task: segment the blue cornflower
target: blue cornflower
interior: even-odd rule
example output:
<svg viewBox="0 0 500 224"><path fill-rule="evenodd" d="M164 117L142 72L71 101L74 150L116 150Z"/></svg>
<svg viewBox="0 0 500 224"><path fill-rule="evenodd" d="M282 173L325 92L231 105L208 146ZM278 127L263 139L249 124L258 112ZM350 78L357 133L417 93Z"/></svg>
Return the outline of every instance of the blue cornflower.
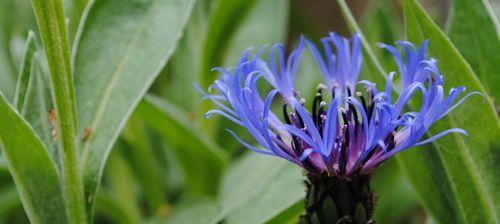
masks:
<svg viewBox="0 0 500 224"><path fill-rule="evenodd" d="M383 89L378 89L375 84L367 80L357 81L362 65L362 51L359 35L354 35L350 40L332 33L321 40L322 49L318 48L311 42L302 37L296 49L287 56L284 47L278 43L270 49L268 62L260 58L266 48L261 48L252 58L249 50L245 51L237 66L231 69L215 68L222 75L210 88L208 93L197 87L202 94L216 104L219 108L206 112L207 117L217 113L245 128L262 147L255 147L239 138L234 132L228 130L239 142L249 149L262 154L281 157L302 167L310 173L346 178L354 174L369 174L378 165L395 154L411 147L428 143L453 132L467 134L465 130L458 128L449 129L422 141L424 135L434 122L440 119L458 106L468 97L476 92L469 93L456 102L459 97L466 89L462 86L451 89L447 95L444 91L443 80L438 68L436 59L426 57L427 40L417 49L411 42L396 42L404 49L404 54L396 47L383 44L379 46L388 50L395 60L399 71L388 74L386 84ZM325 82L317 86L317 93L311 101L311 111L305 107L305 101L295 89L294 82L304 47L304 43L312 54ZM281 95L282 111L279 116L271 111L271 105ZM407 108L410 99L421 97L421 105L413 111ZM271 87L264 93L257 88L259 80L265 80ZM393 85L395 76L399 76L400 85ZM395 90L401 94L394 99Z"/></svg>

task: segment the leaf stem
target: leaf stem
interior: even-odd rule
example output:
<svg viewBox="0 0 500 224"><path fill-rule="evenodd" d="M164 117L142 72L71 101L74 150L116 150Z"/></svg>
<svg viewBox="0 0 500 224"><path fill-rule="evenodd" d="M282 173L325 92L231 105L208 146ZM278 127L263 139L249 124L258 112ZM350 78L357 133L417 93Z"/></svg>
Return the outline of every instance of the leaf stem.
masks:
<svg viewBox="0 0 500 224"><path fill-rule="evenodd" d="M49 67L57 121L57 132L59 140L59 145L62 149L61 153L62 175L62 184L66 205L66 211L68 214L70 223L87 223L84 202L84 197L82 179L79 170L77 154L76 139L77 126L76 117L75 98L73 86L73 80L70 61L66 27L61 0L32 0L32 4L34 9L45 50Z"/></svg>

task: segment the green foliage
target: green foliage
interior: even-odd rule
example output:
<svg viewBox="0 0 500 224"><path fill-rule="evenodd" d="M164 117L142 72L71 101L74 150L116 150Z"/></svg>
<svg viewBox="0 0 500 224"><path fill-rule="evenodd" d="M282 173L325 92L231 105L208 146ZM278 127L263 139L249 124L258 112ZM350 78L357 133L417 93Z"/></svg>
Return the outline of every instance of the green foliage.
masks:
<svg viewBox="0 0 500 224"><path fill-rule="evenodd" d="M181 166L189 187L192 192L201 193L209 193L214 194L217 188L219 180L226 163L227 155L222 149L197 131L190 123L187 117L183 115L182 111L177 108L173 105L152 96L148 96L140 105L137 110L137 113L148 126L162 134L162 137L165 138L172 147Z"/></svg>
<svg viewBox="0 0 500 224"><path fill-rule="evenodd" d="M0 144L2 152L5 157L9 171L13 178L17 188L25 210L29 218L32 223L68 223L66 213L62 212L65 208L63 197L60 185L58 184L61 180L55 165L52 161L46 149L25 120L21 116L8 102L3 95L0 95L0 127Z"/></svg>
<svg viewBox="0 0 500 224"><path fill-rule="evenodd" d="M500 89L496 88L500 80L500 76L496 75L500 69L500 54L500 26L498 18L493 14L490 3L486 0L479 1L469 0L455 0L452 15L451 26L449 32L450 38L456 47L471 66L477 76L497 104L500 99Z"/></svg>
<svg viewBox="0 0 500 224"><path fill-rule="evenodd" d="M112 146L133 110L163 67L175 48L175 43L179 38L192 6L193 1L178 0L174 1L128 1L124 2L110 1L96 1L89 4L76 39L74 50L76 100L78 106L79 132L82 138L86 131L92 133L81 141L80 147L87 206L90 211L106 160Z"/></svg>
<svg viewBox="0 0 500 224"><path fill-rule="evenodd" d="M500 201L499 180L496 173L499 166L498 160L500 142L498 136L500 132L499 120L489 99L485 97L484 102L476 98L468 101L431 129L431 133L436 133L440 130L452 127L464 127L470 133L470 137L466 139L456 135L437 141L435 150L422 154L415 150L403 155L401 164L406 171L420 196L424 200L424 204L438 222L447 222L451 220L458 222L480 222L499 223L500 205L496 202ZM479 91L486 96L486 93L470 67L445 35L427 15L415 0L407 0L405 4L405 25L408 40L419 43L426 39L430 39L429 49L431 55L438 60L441 72L445 77L449 85L453 86L464 85L467 89ZM429 188L435 188L446 192L446 200L436 200L433 194L428 194ZM443 174L444 179L427 182L429 175L433 175L434 172ZM424 160L433 161L416 164L410 161L421 161ZM428 172L418 172L422 170L421 165ZM444 207L449 212L442 212Z"/></svg>
<svg viewBox="0 0 500 224"><path fill-rule="evenodd" d="M429 131L429 136L451 127L460 127L469 131L469 137L451 135L427 146L409 150L382 165L374 174L372 185L378 198L374 217L378 223L428 222L433 223L500 223L500 139L500 121L493 105L499 101L500 25L488 0L454 0L449 21L437 21L449 25L448 38L415 0L404 0L404 7L392 1L331 1L327 4L319 2L311 7L298 7L300 1L280 0L131 0L114 1L94 0L34 0L30 1L2 0L0 4L0 131L0 223L228 223L296 223L304 209L304 177L299 168L283 160L248 152L224 130L229 127L249 143L253 142L244 129L223 119L205 120L201 114L211 107L193 88L193 81L205 89L219 74L209 70L216 66L233 67L245 49L252 47L254 52L263 45L281 42L288 48L295 45L300 32L325 33L322 26L334 22L319 18L321 8L338 7L350 32L361 34L365 62L361 76L383 85L387 72L395 69L394 63L387 53L374 47L377 42L389 43L400 38L405 30L407 39L418 45L425 39L430 39L429 54L436 58L447 87L463 85L470 91L480 91L485 97L472 97ZM305 97L314 93L320 75L310 54L306 49L301 62L297 90ZM298 10L291 15L290 8Z"/></svg>

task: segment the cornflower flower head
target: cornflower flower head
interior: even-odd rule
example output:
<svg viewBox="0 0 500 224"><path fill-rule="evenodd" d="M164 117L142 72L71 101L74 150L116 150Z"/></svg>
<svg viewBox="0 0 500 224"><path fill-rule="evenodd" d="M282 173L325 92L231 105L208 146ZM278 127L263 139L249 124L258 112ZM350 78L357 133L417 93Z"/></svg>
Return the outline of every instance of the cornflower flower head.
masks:
<svg viewBox="0 0 500 224"><path fill-rule="evenodd" d="M463 86L452 88L446 94L436 60L426 56L427 40L418 49L411 43L404 41L396 42L403 50L393 46L382 44L378 45L385 49L393 56L399 71L387 74L385 86L378 88L373 82L366 80L357 81L363 64L360 36L356 35L349 39L333 33L322 39L320 48L308 40L301 38L297 47L287 56L284 47L280 44L274 45L269 52L269 60L262 59L263 47L252 57L249 49L245 52L234 69L214 68L222 75L210 88L208 93L197 87L204 97L214 102L219 108L207 111L206 116L218 114L245 128L261 147L256 147L244 141L233 131L228 130L241 144L253 151L266 155L281 157L303 168L309 177L308 189L317 188L321 191L327 191L334 201L338 200L338 189L345 189L339 185L347 184L351 190L366 184L373 169L395 154L409 148L431 142L453 132L467 134L465 130L458 128L449 129L423 140L424 135L433 123L445 116L459 105L469 96L478 92L472 92L459 99L465 90ZM316 94L311 100L309 109L296 89L294 81L299 67L301 55L304 50L310 50L325 81L317 86ZM373 196L369 187L362 192L341 192L356 203L360 202L369 218L373 209ZM342 216L354 217L356 207L335 203ZM322 202L324 198L311 198L307 205L308 214L318 200ZM271 107L275 101L281 102L281 113L271 112ZM409 101L419 97L420 106L411 110L409 106ZM256 86L260 80L268 83L270 87L266 92Z"/></svg>

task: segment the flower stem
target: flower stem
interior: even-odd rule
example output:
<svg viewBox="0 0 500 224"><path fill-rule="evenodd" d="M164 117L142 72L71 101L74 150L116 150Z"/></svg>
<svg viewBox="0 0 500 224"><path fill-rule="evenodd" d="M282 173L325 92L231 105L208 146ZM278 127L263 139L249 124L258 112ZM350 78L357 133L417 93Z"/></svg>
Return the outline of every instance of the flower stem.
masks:
<svg viewBox="0 0 500 224"><path fill-rule="evenodd" d="M314 224L333 223L374 223L372 217L374 206L374 195L370 185L370 176L366 175L352 175L349 179L344 179L334 176L321 175L321 176L309 174L306 183L307 188L306 203L306 212L301 218L300 223Z"/></svg>

